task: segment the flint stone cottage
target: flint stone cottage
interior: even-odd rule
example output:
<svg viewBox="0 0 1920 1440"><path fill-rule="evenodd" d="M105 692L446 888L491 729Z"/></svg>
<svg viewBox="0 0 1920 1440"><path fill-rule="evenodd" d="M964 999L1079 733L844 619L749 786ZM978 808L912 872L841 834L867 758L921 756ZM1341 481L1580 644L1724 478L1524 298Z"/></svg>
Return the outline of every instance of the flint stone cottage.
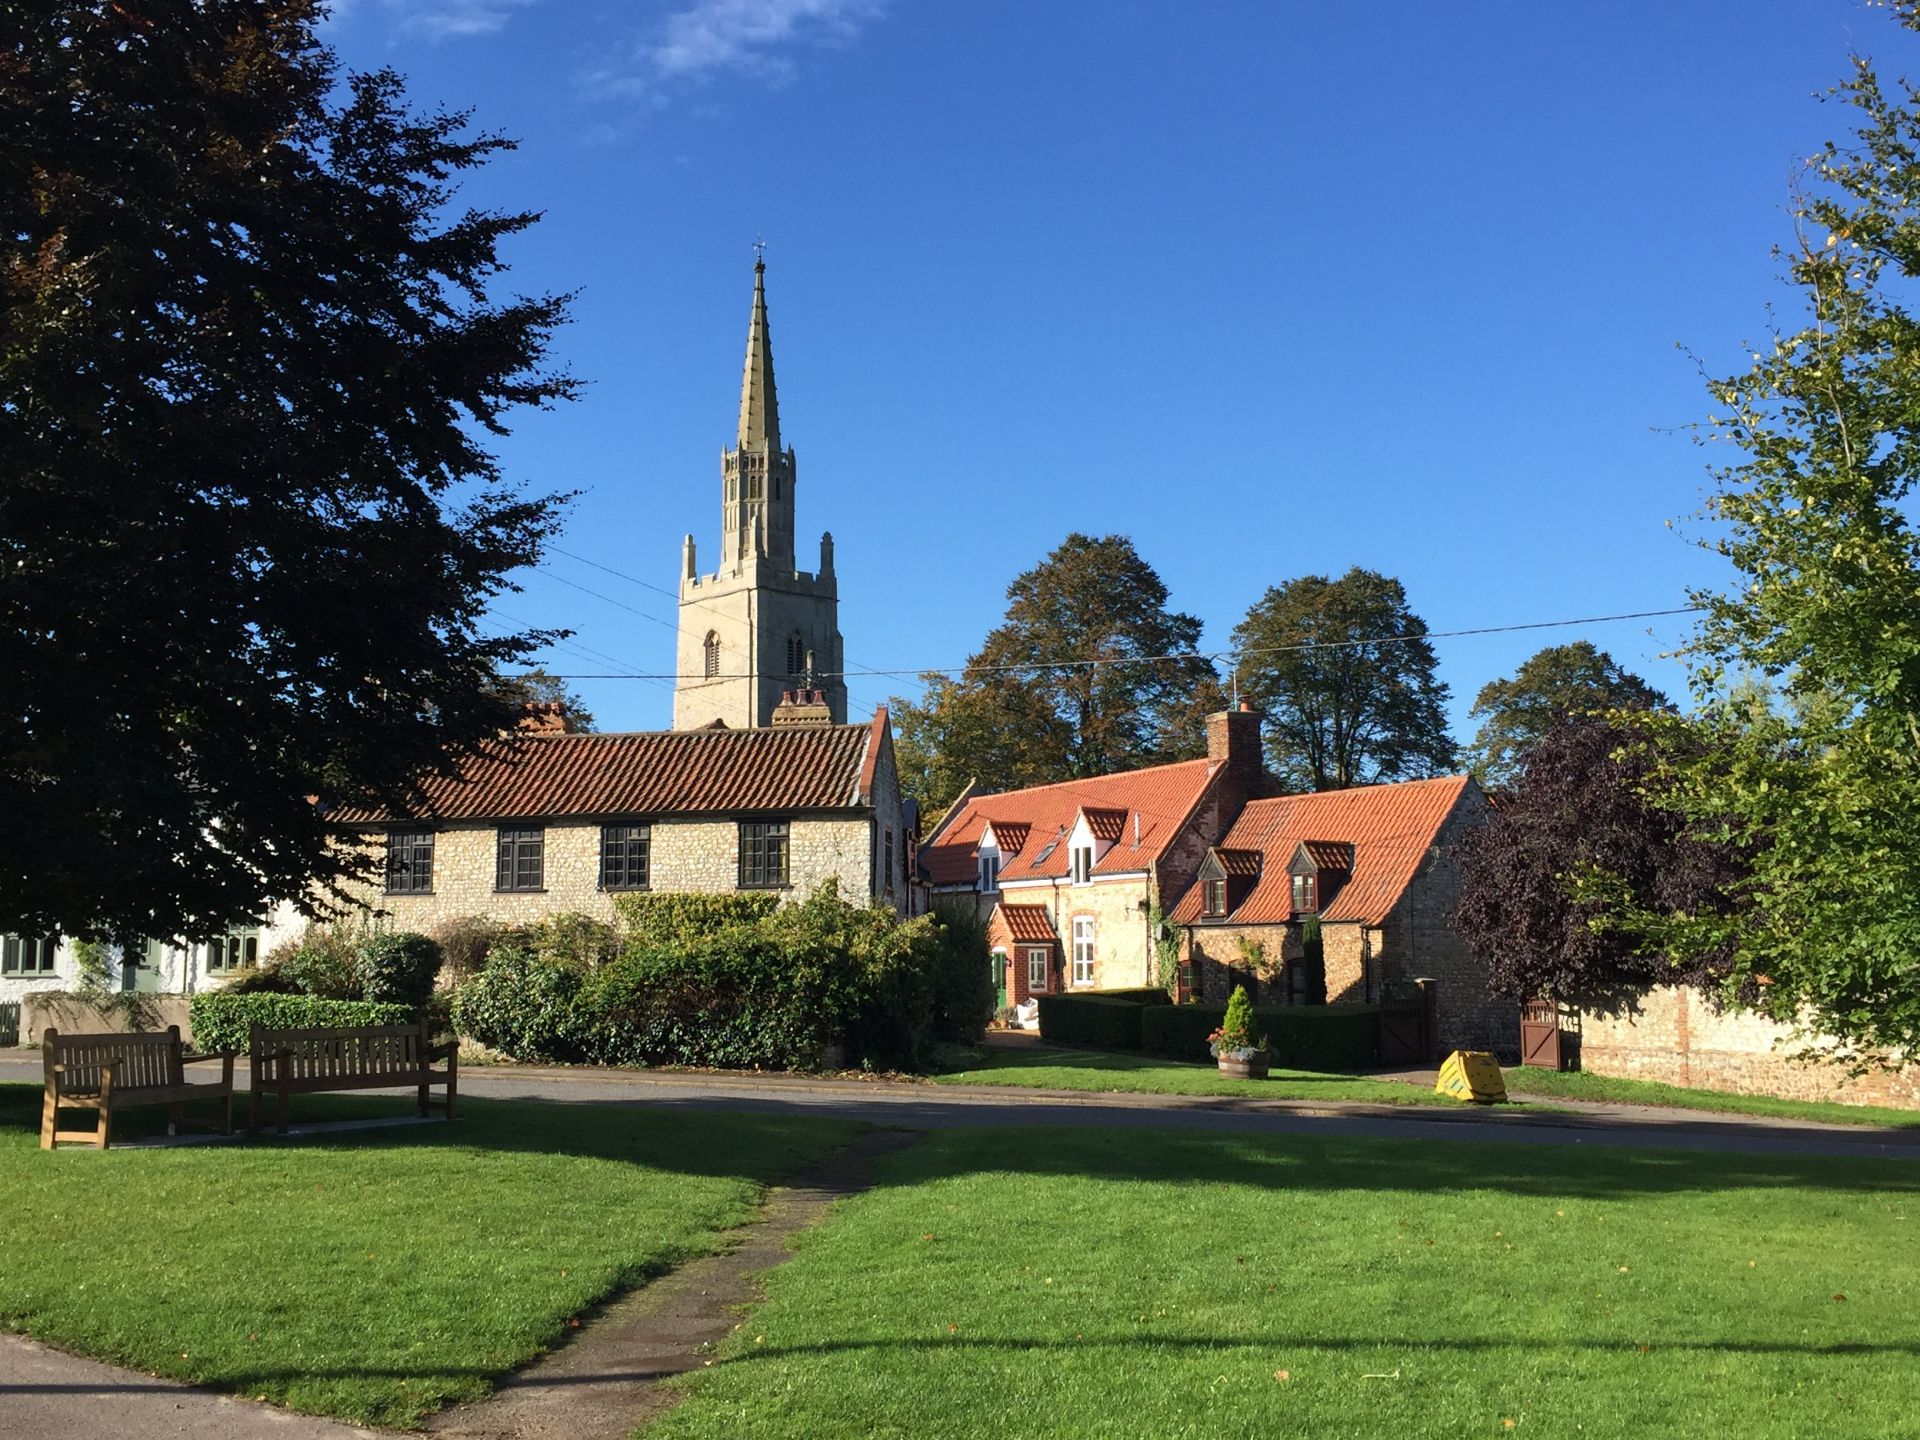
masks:
<svg viewBox="0 0 1920 1440"><path fill-rule="evenodd" d="M616 895L633 891L711 892L767 890L803 897L830 879L856 904L873 898L906 911L908 855L890 726L883 708L865 725L833 725L819 696L790 693L773 713L771 728L593 734L523 731L503 738L447 776L426 778L418 807L405 812L344 808L328 816L348 841L374 850L380 876L359 898L397 928L424 931L468 915L517 924L572 911L612 920Z"/></svg>
<svg viewBox="0 0 1920 1440"><path fill-rule="evenodd" d="M1169 917L1180 929L1185 973L1196 997L1222 1002L1241 983L1259 1004L1377 1002L1388 983L1420 977L1437 980L1437 1033L1443 1047L1515 1051L1518 1040L1516 1007L1490 996L1487 967L1451 928L1460 882L1450 851L1467 829L1483 820L1487 803L1474 779L1464 775L1252 800L1200 861L1196 881L1175 904ZM1323 958L1318 968L1309 961L1304 941L1307 922L1317 920Z"/></svg>

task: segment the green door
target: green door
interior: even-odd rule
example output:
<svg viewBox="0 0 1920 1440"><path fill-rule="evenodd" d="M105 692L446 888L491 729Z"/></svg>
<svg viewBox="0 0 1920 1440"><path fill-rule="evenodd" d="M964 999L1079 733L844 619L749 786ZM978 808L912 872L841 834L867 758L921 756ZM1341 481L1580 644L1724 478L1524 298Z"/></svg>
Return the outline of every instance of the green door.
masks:
<svg viewBox="0 0 1920 1440"><path fill-rule="evenodd" d="M123 944L120 974L121 988L124 992L157 993L162 989L161 944L151 940L128 941Z"/></svg>
<svg viewBox="0 0 1920 1440"><path fill-rule="evenodd" d="M996 950L992 953L991 963L995 989L994 1012L997 1016L1008 1005L1007 990L1007 970L1008 958L1005 952Z"/></svg>

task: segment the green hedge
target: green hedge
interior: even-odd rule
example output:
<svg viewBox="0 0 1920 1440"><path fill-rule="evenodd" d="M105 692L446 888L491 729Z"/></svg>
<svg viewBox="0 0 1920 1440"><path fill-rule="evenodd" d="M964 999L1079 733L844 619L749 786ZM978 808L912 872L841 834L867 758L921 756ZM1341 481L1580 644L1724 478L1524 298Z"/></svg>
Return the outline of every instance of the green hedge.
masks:
<svg viewBox="0 0 1920 1440"><path fill-rule="evenodd" d="M1094 993L1075 994L1046 994L1038 997L1040 1037L1049 1043L1094 1049L1139 1051L1142 1047L1142 1017L1151 1008L1133 1000Z"/></svg>
<svg viewBox="0 0 1920 1440"><path fill-rule="evenodd" d="M1111 989L1088 992L1074 992L1099 998L1121 1000L1140 1005L1171 1005L1171 998L1164 988L1155 986Z"/></svg>
<svg viewBox="0 0 1920 1440"><path fill-rule="evenodd" d="M1378 1007L1369 1005L1320 1006L1253 1007L1255 1031L1267 1037L1273 1064L1284 1068L1346 1073L1378 1063ZM1224 1020L1225 1006L1199 1004L1142 1008L1140 1048L1153 1055L1184 1061L1206 1061L1209 1057L1207 1037Z"/></svg>
<svg viewBox="0 0 1920 1440"><path fill-rule="evenodd" d="M280 1028L349 1027L416 1023L420 1014L417 1008L398 1004L363 1001L335 1000L296 994L203 992L192 997L188 1014L196 1048L202 1052L247 1051L251 1024Z"/></svg>
<svg viewBox="0 0 1920 1440"><path fill-rule="evenodd" d="M752 925L771 916L779 905L780 895L772 892L668 894L643 892L620 895L614 904L627 938L641 948L668 947L700 941L716 932L735 927Z"/></svg>

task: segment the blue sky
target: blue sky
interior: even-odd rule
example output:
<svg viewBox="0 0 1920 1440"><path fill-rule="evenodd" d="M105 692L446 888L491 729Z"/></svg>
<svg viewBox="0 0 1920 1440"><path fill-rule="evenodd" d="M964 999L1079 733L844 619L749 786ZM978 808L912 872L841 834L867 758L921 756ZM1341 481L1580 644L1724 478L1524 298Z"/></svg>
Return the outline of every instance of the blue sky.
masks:
<svg viewBox="0 0 1920 1440"><path fill-rule="evenodd" d="M1217 647L1267 586L1361 564L1399 577L1430 627L1446 630L1668 608L1721 572L1686 536L1712 457L1686 430L1708 410L1697 367L1731 373L1785 292L1770 247L1788 238L1787 187L1800 158L1846 127L1846 112L1816 99L1860 48L1893 72L1920 71L1915 41L1861 0L1646 0L1608 5L1173 3L964 0L344 0L326 32L348 66L394 65L419 104L464 108L521 144L466 185L469 203L546 212L508 251L513 288L580 292L557 357L590 385L582 402L522 419L501 453L510 474L536 488L583 490L557 554L497 608L508 622L572 627L550 669L671 672L680 537L717 549L720 451L732 436L756 236L764 236L783 433L799 453L799 534L835 533L849 668L958 666L1003 613L1005 585L1074 530L1127 533ZM1460 739L1474 692L1546 644L1585 636L1677 696L1683 618L1437 641ZM621 679L577 684L605 729L668 725L669 686ZM911 683L853 676L858 714ZM573 556L649 581L644 589Z"/></svg>

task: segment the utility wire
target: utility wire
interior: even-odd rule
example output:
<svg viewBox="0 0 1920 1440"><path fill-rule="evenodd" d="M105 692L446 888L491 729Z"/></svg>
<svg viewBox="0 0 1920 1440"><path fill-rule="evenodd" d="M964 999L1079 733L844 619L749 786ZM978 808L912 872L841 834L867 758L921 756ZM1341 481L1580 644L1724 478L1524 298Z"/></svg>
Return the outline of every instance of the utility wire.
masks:
<svg viewBox="0 0 1920 1440"><path fill-rule="evenodd" d="M895 678L934 675L957 677L973 674L1093 668L1110 666L1240 658L1263 655L1358 648L1369 646L1557 628L1698 613L1704 607L1688 606L1563 620L1518 623L1345 640L1299 642L1291 645L1174 653L1149 656L1098 657L992 665L970 664L954 667L929 666L887 670L868 669L818 673L818 679L869 676ZM555 677L565 679L752 679L761 677L745 674L682 677L675 674L649 675L574 675Z"/></svg>

